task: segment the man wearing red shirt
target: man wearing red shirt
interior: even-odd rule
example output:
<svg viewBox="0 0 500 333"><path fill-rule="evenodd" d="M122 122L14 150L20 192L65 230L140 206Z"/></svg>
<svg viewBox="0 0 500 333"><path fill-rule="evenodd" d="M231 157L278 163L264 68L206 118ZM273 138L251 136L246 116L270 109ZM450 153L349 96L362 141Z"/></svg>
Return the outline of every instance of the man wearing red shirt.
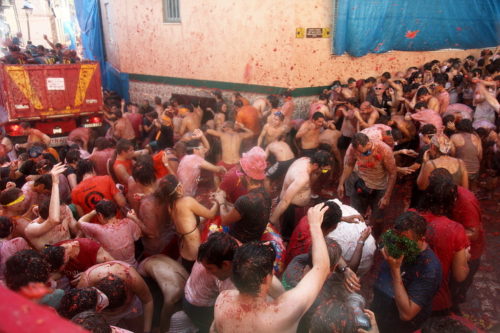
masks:
<svg viewBox="0 0 500 333"><path fill-rule="evenodd" d="M426 239L432 249L436 254L440 261L442 266L442 279L440 288L433 300L432 309L436 314L448 314L452 306L452 298L450 288L450 281L463 282L469 273L468 261L470 257L469 248L469 242L464 227L460 224L448 218L450 211L454 205L457 194L456 186L450 177L445 177L438 173L429 179L430 183L426 190L418 208L419 214L425 218L428 223L426 235Z"/></svg>
<svg viewBox="0 0 500 333"><path fill-rule="evenodd" d="M88 213L95 209L95 205L100 201L104 199L115 201L118 206L122 207L126 206L126 200L122 193L117 189L116 185L110 176L96 176L92 161L88 160L79 160L77 168L77 179L79 183L72 191L71 197L80 217Z"/></svg>
<svg viewBox="0 0 500 333"><path fill-rule="evenodd" d="M473 281L474 276L478 269L480 264L480 259L485 247L484 231L481 219L481 210L478 200L472 192L465 188L460 186L456 186L457 192L457 196L449 216L452 220L457 222L465 228L465 232L470 242L470 250L469 273L464 281L459 283L455 281L451 281L451 288L453 303L453 308L454 312L459 312L458 305L465 301L467 291L470 287ZM431 179L438 177L447 177L452 183L452 179L449 171L443 168L435 169L431 174Z"/></svg>

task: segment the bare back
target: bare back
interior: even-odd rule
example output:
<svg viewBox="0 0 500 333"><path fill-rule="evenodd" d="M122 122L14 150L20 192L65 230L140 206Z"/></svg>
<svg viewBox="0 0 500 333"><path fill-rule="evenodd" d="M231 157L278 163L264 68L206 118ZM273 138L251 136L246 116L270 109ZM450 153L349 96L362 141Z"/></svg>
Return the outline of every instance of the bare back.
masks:
<svg viewBox="0 0 500 333"><path fill-rule="evenodd" d="M216 302L215 307L214 327L218 333L228 332L271 333L278 332L282 333L291 332L296 332L298 323L302 316L299 310L291 304L284 302L282 297L269 302L262 302L249 296L242 295L236 290L227 290L221 292Z"/></svg>
<svg viewBox="0 0 500 333"><path fill-rule="evenodd" d="M285 141L274 141L267 146L267 150L272 154L275 156L276 160L280 162L283 161L287 161L292 159L295 157L293 152L289 146Z"/></svg>
<svg viewBox="0 0 500 333"><path fill-rule="evenodd" d="M201 236L198 227L198 222L197 217L191 209L193 198L189 197L184 197L177 200L171 213L173 221L174 221L176 230L180 238L180 254L182 258L193 261L197 259L198 250L201 240Z"/></svg>
<svg viewBox="0 0 500 333"><path fill-rule="evenodd" d="M242 138L240 134L236 132L222 132L220 136L221 143L222 149L222 161L228 164L235 164L239 162L240 156L240 150Z"/></svg>

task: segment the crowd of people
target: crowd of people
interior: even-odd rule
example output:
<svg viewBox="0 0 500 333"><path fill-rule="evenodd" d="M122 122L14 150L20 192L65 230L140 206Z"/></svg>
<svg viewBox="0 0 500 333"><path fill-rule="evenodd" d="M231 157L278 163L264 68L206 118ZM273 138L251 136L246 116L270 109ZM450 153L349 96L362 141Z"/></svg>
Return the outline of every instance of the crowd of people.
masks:
<svg viewBox="0 0 500 333"><path fill-rule="evenodd" d="M22 34L18 33L15 37L2 40L2 49L0 49L0 54L4 55L0 59L0 63L9 64L69 64L81 62L78 56L76 51L65 47L63 44L50 41L47 35L43 35L44 41L51 47L48 48L41 44L35 46L29 39L24 45Z"/></svg>
<svg viewBox="0 0 500 333"><path fill-rule="evenodd" d="M431 62L399 72L344 82L336 81L309 105L305 119L298 118L291 91L250 101L243 94L212 91L214 105L202 108L200 101L183 104L177 100L127 103L114 93L106 94L105 126L101 129L78 128L70 133L66 148L57 150L48 146L51 138L26 123L20 124L28 141L14 146L8 137L0 136L1 179L0 186L0 282L37 303L55 308L60 315L93 332L404 332L467 332L473 330L459 310L478 270L485 243L478 196L492 195L500 170L499 102L500 54L484 49L480 57ZM377 265L378 276L369 295L361 291L362 278Z"/></svg>

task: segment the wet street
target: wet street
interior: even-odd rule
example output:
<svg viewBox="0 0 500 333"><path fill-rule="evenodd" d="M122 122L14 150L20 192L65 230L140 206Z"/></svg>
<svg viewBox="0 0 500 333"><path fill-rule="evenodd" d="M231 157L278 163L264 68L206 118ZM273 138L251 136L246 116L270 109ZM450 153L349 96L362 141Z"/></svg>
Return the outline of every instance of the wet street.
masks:
<svg viewBox="0 0 500 333"><path fill-rule="evenodd" d="M479 270L475 276L473 285L468 293L466 302L461 308L464 316L470 319L479 327L494 332L500 332L500 264L499 260L500 246L500 189L497 188L495 195L492 198L480 201L483 212L483 223L485 231L486 241L486 248L481 260L481 265Z"/></svg>

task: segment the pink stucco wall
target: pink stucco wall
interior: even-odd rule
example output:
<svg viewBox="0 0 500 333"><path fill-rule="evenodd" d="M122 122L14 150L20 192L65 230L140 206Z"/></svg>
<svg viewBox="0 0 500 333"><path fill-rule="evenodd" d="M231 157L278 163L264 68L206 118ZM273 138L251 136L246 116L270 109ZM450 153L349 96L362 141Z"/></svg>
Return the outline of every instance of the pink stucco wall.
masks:
<svg viewBox="0 0 500 333"><path fill-rule="evenodd" d="M295 88L326 85L337 79L345 80L349 77L364 78L387 71L392 72L403 70L412 65L420 65L433 59L446 59L450 57L464 57L470 54L477 54L478 50L452 50L432 52L393 52L377 55L371 54L361 58L353 58L349 56L332 56L331 51L331 38L303 39L295 38L295 28L331 27L332 0L254 0L250 1L230 0L179 0L182 24L163 23L162 0L106 0L101 1L108 59L122 72L165 76Z"/></svg>

